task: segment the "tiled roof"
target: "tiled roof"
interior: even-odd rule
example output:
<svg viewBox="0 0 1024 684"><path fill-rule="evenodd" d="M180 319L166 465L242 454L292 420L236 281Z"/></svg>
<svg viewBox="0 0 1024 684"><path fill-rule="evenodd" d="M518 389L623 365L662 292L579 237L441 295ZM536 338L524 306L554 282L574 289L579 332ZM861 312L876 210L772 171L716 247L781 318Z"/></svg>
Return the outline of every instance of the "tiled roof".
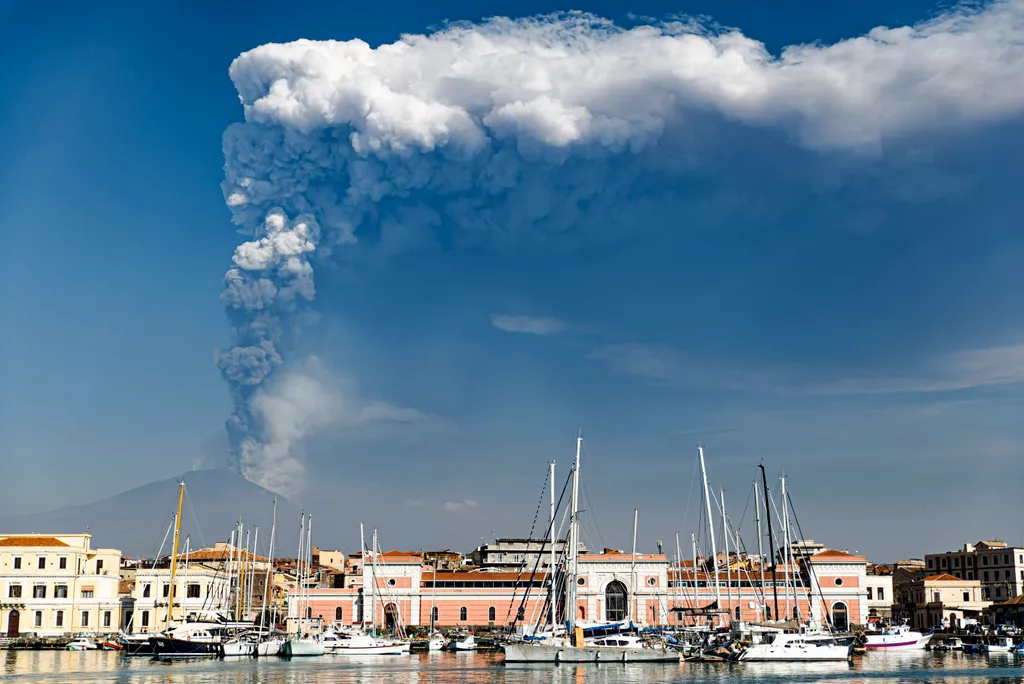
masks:
<svg viewBox="0 0 1024 684"><path fill-rule="evenodd" d="M27 536L14 536L0 537L0 546L9 547L68 547L69 545L52 536Z"/></svg>
<svg viewBox="0 0 1024 684"><path fill-rule="evenodd" d="M522 573L510 572L475 572L469 571L455 572L438 571L435 578L440 581L509 581L520 580L527 583L532 576L535 582L547 578L547 573L541 571L534 574L527 572ZM422 579L431 582L434 578L434 574L432 570L425 570L422 574Z"/></svg>
<svg viewBox="0 0 1024 684"><path fill-rule="evenodd" d="M190 561L227 561L232 560L232 556L238 556L238 549L202 549L191 552L187 554L181 554L182 559L186 558ZM265 562L270 559L252 553L252 558L259 562ZM250 555L248 551L243 550L241 555L244 560L250 560Z"/></svg>
<svg viewBox="0 0 1024 684"><path fill-rule="evenodd" d="M865 557L852 554L842 551L827 549L814 554L810 556L811 560L818 561L834 560L841 561L849 561L853 562L866 561Z"/></svg>
<svg viewBox="0 0 1024 684"><path fill-rule="evenodd" d="M946 573L930 575L923 578L923 581L967 581Z"/></svg>

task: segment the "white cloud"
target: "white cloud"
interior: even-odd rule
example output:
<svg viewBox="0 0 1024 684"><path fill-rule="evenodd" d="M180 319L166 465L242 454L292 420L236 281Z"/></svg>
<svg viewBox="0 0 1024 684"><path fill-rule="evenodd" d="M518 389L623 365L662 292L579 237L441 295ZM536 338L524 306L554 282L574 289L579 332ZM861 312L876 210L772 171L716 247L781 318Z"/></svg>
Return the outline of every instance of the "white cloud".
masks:
<svg viewBox="0 0 1024 684"><path fill-rule="evenodd" d="M463 513L478 508L478 503L473 500L467 499L460 502L453 502L449 501L442 504L441 508L444 512L451 513Z"/></svg>
<svg viewBox="0 0 1024 684"><path fill-rule="evenodd" d="M547 335L565 331L569 329L569 325L558 318L544 317L519 316L492 314L491 319L492 325L497 329L508 332L541 335Z"/></svg>
<svg viewBox="0 0 1024 684"><path fill-rule="evenodd" d="M852 394L937 392L1024 382L1024 344L960 351L937 356L904 370L887 372L877 371L853 372L835 368L822 368L796 364L741 364L696 356L684 350L670 347L629 344L604 346L593 351L589 357L605 363L614 371L659 384L715 389L839 395Z"/></svg>
<svg viewBox="0 0 1024 684"><path fill-rule="evenodd" d="M398 42L372 48L362 41L301 41L260 46L238 57L229 69L251 122L281 124L304 132L345 124L354 126L353 145L361 155L454 148L470 155L484 148L487 138L512 139L525 146L556 149L588 142L619 150L646 146L684 112L709 108L737 121L792 130L810 148L858 147L919 126L992 119L1020 112L1024 105L1024 2L1011 0L953 10L915 26L873 29L868 34L829 45L792 45L773 57L759 41L736 31L713 33L691 23L673 22L622 29L599 17L578 13L515 20L498 18L481 25L460 23L430 35L406 35ZM233 188L227 196L240 205L247 197L246 188Z"/></svg>
<svg viewBox="0 0 1024 684"><path fill-rule="evenodd" d="M425 502L420 499L416 499L408 498L410 499L405 499L404 504L406 507L413 508L419 508L424 506Z"/></svg>

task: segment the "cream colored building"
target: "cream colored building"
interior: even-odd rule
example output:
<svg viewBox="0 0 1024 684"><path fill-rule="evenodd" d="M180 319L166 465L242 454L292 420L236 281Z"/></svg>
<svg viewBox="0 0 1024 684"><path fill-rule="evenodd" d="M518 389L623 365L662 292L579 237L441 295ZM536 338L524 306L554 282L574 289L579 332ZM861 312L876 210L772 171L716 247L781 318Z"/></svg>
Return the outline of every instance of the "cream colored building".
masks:
<svg viewBox="0 0 1024 684"><path fill-rule="evenodd" d="M103 635L116 633L121 623L121 602L119 596L119 572L121 551L113 549L92 549L90 534L54 535L0 535L0 630L9 636L32 634L42 637L60 636L85 632Z"/></svg>
<svg viewBox="0 0 1024 684"><path fill-rule="evenodd" d="M136 632L158 632L164 630L169 622L178 623L190 614L226 610L229 604L230 587L227 575L216 568L197 563L192 565L179 567L175 579L175 600L173 616L169 612L171 567L137 568L132 596L134 603L133 612L125 617L126 628Z"/></svg>
<svg viewBox="0 0 1024 684"><path fill-rule="evenodd" d="M981 582L977 579L971 580L960 579L948 574L937 574L924 577L914 582L909 590L914 601L913 626L923 631L930 630L943 624L956 627L963 626L965 619L979 619L984 612L992 603L983 599Z"/></svg>
<svg viewBox="0 0 1024 684"><path fill-rule="evenodd" d="M867 593L867 601L868 619L890 619L892 615L892 609L894 598L893 578L891 574L880 575L869 572L865 577L865 585Z"/></svg>

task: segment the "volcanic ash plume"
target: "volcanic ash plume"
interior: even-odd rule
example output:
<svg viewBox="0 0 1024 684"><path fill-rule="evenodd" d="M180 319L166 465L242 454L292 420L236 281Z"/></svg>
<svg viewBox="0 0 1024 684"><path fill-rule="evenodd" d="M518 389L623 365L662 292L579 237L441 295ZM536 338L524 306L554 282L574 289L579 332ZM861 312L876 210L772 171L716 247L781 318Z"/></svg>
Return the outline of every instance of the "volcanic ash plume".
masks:
<svg viewBox="0 0 1024 684"><path fill-rule="evenodd" d="M829 46L795 46L774 57L761 44L734 31L714 31L679 21L623 29L597 17L579 14L455 25L430 35L412 35L374 49L360 40L267 44L240 55L229 70L244 107L245 120L224 132L225 196L235 224L248 239L236 249L223 296L234 341L217 359L236 406L228 424L234 463L250 479L281 491L301 487L303 467L295 448L308 432L331 420L292 383L278 382L316 295L312 264L330 258L358 239L386 253L410 248L424 235L448 232L451 242L484 240L498 244L549 235L630 231L673 199L685 210L688 200L681 177L713 163L732 130L784 140L817 155L879 155L882 141L912 133L1017 116L1024 107L1024 3L1019 0L951 11L918 26L875 30L865 36Z"/></svg>

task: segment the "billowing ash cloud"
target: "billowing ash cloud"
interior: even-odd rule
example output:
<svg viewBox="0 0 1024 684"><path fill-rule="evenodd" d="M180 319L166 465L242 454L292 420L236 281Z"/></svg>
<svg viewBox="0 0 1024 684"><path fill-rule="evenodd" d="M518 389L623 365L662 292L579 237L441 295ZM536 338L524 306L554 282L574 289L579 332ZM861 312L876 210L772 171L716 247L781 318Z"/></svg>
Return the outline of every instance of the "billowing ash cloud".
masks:
<svg viewBox="0 0 1024 684"><path fill-rule="evenodd" d="M862 37L827 46L795 46L774 57L760 43L734 31L717 32L677 21L624 29L591 15L575 14L455 25L430 35L412 35L374 49L360 40L267 44L238 56L229 71L244 106L245 121L226 130L224 193L236 224L249 240L237 248L223 295L235 343L217 359L233 393L236 411L228 422L234 462L249 478L280 489L301 478L302 466L293 451L303 436L330 417L291 420L286 431L266 420L268 404L291 415L315 410L274 378L290 365L289 353L316 297L312 264L336 257L355 242L372 244L385 253L408 249L435 232L462 241L514 242L581 232L634 231L648 207L664 202L664 194L638 192L653 178L673 192L677 175L695 170L718 153L713 133L762 135L787 140L810 155L881 155L886 140L928 131L955 130L1018 115L1024 110L1024 2L1017 0L949 12L917 26L875 30Z"/></svg>

